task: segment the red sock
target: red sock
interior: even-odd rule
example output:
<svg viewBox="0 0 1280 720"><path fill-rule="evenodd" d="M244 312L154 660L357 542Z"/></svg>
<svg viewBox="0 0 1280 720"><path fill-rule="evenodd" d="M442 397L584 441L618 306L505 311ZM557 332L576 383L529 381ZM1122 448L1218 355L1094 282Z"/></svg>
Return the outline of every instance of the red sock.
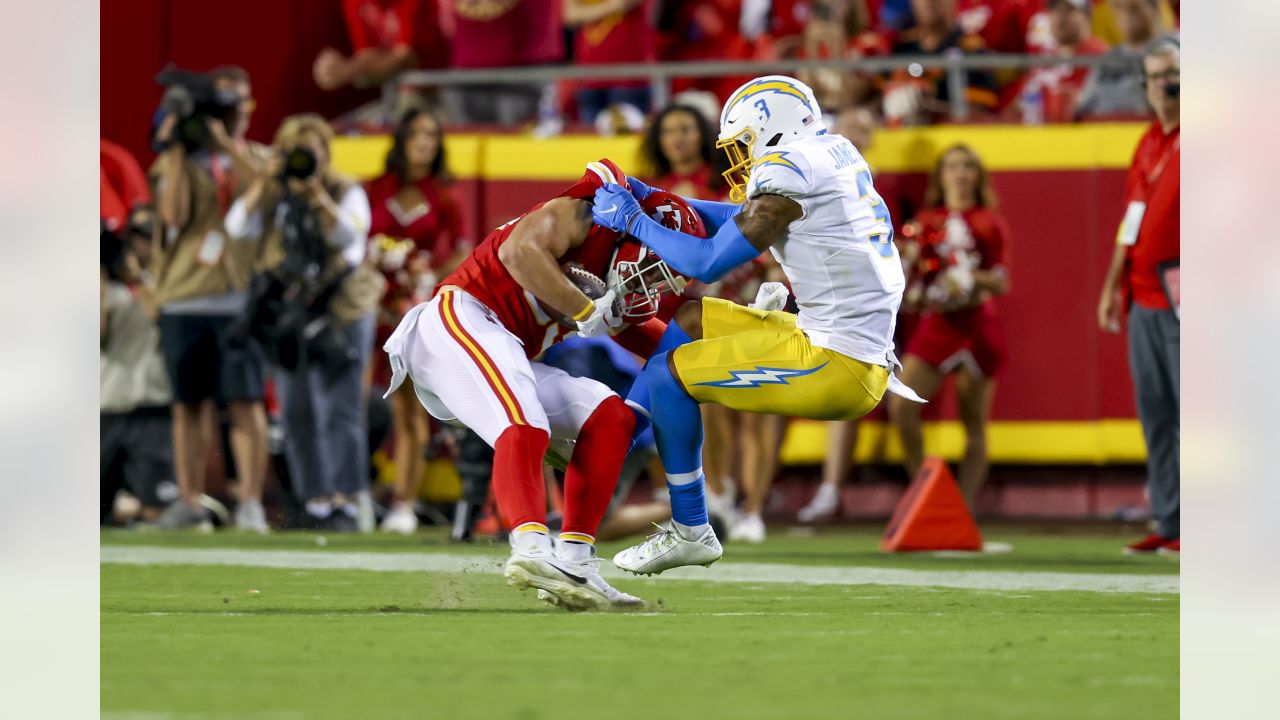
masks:
<svg viewBox="0 0 1280 720"><path fill-rule="evenodd" d="M549 437L547 431L526 425L513 425L503 432L496 441L492 480L492 487L499 511L512 529L530 522L546 524L546 490L542 471L544 455L548 445Z"/></svg>
<svg viewBox="0 0 1280 720"><path fill-rule="evenodd" d="M631 439L635 421L634 414L619 397L613 396L601 403L587 420L580 431L565 476L565 505L562 538L568 533L581 534L593 537L611 501Z"/></svg>

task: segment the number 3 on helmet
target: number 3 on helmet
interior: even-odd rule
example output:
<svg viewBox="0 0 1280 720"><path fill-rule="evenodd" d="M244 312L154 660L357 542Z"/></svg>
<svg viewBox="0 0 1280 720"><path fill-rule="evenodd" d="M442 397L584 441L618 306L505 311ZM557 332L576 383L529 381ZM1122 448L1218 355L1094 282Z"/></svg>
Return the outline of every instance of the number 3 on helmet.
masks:
<svg viewBox="0 0 1280 720"><path fill-rule="evenodd" d="M655 316L662 293L680 295L686 286L686 280L672 271L658 255L631 236L623 236L615 250L607 280L608 287L615 291L621 306L621 317L625 322L634 323L642 322ZM701 218L685 200L675 194L655 189L640 203L645 212L662 226L700 238L706 238L706 230Z"/></svg>
<svg viewBox="0 0 1280 720"><path fill-rule="evenodd" d="M754 162L768 149L827 132L813 90L799 80L785 76L762 76L745 83L732 94L721 111L720 129L716 146L727 154L731 166L723 174L730 187L730 199L734 202L745 201L746 186Z"/></svg>

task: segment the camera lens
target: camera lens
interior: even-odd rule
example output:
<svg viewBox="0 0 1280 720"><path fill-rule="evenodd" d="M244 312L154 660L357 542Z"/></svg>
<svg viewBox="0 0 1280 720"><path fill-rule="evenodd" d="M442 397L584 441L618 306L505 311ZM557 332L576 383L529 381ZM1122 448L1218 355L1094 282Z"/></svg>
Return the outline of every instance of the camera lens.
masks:
<svg viewBox="0 0 1280 720"><path fill-rule="evenodd" d="M302 180L309 178L317 171L317 160L315 155L309 148L301 147L295 147L286 154L284 171L286 176Z"/></svg>

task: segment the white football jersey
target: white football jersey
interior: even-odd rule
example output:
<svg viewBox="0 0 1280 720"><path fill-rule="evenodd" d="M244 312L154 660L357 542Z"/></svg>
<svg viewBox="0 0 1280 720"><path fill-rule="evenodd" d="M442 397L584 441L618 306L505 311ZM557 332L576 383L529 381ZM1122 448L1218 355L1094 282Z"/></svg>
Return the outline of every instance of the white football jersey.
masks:
<svg viewBox="0 0 1280 720"><path fill-rule="evenodd" d="M840 135L824 134L773 148L755 159L747 187L748 200L762 194L779 194L797 202L805 214L789 226L787 235L770 249L789 280L799 307L798 324L813 344L869 363L893 368L893 335L905 285L904 271L895 245L889 212L874 188L868 165L850 141Z"/></svg>

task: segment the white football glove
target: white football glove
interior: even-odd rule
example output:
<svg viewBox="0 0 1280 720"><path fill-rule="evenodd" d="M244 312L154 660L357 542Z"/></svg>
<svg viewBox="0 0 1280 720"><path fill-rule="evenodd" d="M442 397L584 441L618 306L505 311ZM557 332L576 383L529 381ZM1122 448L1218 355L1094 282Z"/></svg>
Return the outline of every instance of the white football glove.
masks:
<svg viewBox="0 0 1280 720"><path fill-rule="evenodd" d="M615 329L622 324L622 318L614 316L614 299L617 291L610 289L601 297L593 301L594 305L592 313L582 320L577 322L577 331L580 336L586 338L602 336L609 334L610 330Z"/></svg>
<svg viewBox="0 0 1280 720"><path fill-rule="evenodd" d="M748 306L752 308L765 311L774 311L781 310L785 305L790 292L782 282L764 282L759 288L754 302Z"/></svg>

